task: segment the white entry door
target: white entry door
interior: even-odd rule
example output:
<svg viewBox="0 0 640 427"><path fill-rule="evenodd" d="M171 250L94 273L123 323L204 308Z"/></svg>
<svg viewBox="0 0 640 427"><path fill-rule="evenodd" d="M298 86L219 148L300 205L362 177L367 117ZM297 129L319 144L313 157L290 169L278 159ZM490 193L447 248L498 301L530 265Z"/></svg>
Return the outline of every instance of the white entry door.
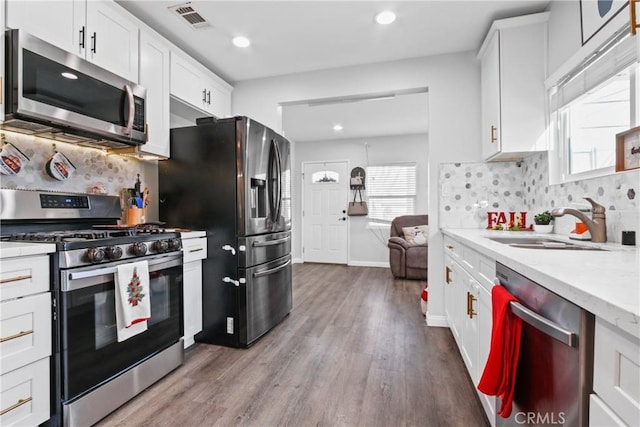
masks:
<svg viewBox="0 0 640 427"><path fill-rule="evenodd" d="M303 163L303 198L304 202L303 211L303 261L312 262L346 264L348 260L347 255L347 223L348 217L346 213L349 195L349 180L348 165L346 161L336 161L338 162Z"/></svg>

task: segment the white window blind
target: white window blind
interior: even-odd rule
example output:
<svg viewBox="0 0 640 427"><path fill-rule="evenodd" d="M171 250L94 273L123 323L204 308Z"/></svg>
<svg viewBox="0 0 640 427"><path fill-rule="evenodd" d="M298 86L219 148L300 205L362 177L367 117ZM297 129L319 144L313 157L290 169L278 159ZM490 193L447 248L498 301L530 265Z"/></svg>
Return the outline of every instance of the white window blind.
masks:
<svg viewBox="0 0 640 427"><path fill-rule="evenodd" d="M393 220L396 216L414 214L415 212L415 205L417 181L416 176L416 164L412 163L406 164L395 164L375 166L368 166L366 172L366 189L368 200L369 220L378 220L389 221Z"/></svg>
<svg viewBox="0 0 640 427"><path fill-rule="evenodd" d="M637 60L636 38L629 36L629 32L623 32L603 46L594 54L561 80L552 90L551 101L552 110L556 110L564 106L593 89L629 66Z"/></svg>

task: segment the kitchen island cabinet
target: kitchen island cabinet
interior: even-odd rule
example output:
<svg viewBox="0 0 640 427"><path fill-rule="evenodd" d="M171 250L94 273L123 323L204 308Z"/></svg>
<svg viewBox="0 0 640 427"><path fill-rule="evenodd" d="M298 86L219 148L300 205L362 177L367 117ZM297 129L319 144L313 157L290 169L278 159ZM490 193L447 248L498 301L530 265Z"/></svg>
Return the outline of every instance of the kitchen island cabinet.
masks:
<svg viewBox="0 0 640 427"><path fill-rule="evenodd" d="M491 161L519 160L529 154L547 149L546 130L546 91L544 85L546 70L547 23L549 12L499 20L494 22L479 52L478 57L481 63L481 90L482 122L481 137L483 159Z"/></svg>
<svg viewBox="0 0 640 427"><path fill-rule="evenodd" d="M6 7L6 27L23 30L39 38L110 71L133 82L138 83L138 46L139 29L135 22L125 10L111 0L92 1L82 0L70 0L66 1L8 1Z"/></svg>
<svg viewBox="0 0 640 427"><path fill-rule="evenodd" d="M49 265L49 253L56 251L53 244L31 244L0 242L0 426L36 426L50 418L50 357L52 353L52 302L50 288Z"/></svg>

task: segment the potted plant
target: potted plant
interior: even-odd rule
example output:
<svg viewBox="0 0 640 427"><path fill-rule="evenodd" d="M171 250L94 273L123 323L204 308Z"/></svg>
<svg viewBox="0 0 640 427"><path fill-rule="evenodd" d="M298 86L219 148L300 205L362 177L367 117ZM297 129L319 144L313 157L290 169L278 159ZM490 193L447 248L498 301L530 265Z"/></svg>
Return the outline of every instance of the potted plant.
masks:
<svg viewBox="0 0 640 427"><path fill-rule="evenodd" d="M534 226L534 230L539 233L551 233L553 230L553 226L552 222L554 218L548 210L535 215L534 218L535 225Z"/></svg>

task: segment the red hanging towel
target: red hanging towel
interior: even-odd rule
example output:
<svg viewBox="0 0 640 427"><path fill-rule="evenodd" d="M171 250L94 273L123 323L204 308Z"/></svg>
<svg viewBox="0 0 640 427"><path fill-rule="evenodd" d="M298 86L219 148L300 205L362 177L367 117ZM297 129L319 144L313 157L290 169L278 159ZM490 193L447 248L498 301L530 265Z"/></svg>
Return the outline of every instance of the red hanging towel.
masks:
<svg viewBox="0 0 640 427"><path fill-rule="evenodd" d="M518 360L519 356L522 321L511 312L508 304L512 301L518 302L517 298L512 295L502 286L494 286L492 290L492 313L493 321L490 351L484 370L477 388L484 394L497 396L501 398L501 404L497 413L506 419L510 416L512 409L512 403L515 385Z"/></svg>

